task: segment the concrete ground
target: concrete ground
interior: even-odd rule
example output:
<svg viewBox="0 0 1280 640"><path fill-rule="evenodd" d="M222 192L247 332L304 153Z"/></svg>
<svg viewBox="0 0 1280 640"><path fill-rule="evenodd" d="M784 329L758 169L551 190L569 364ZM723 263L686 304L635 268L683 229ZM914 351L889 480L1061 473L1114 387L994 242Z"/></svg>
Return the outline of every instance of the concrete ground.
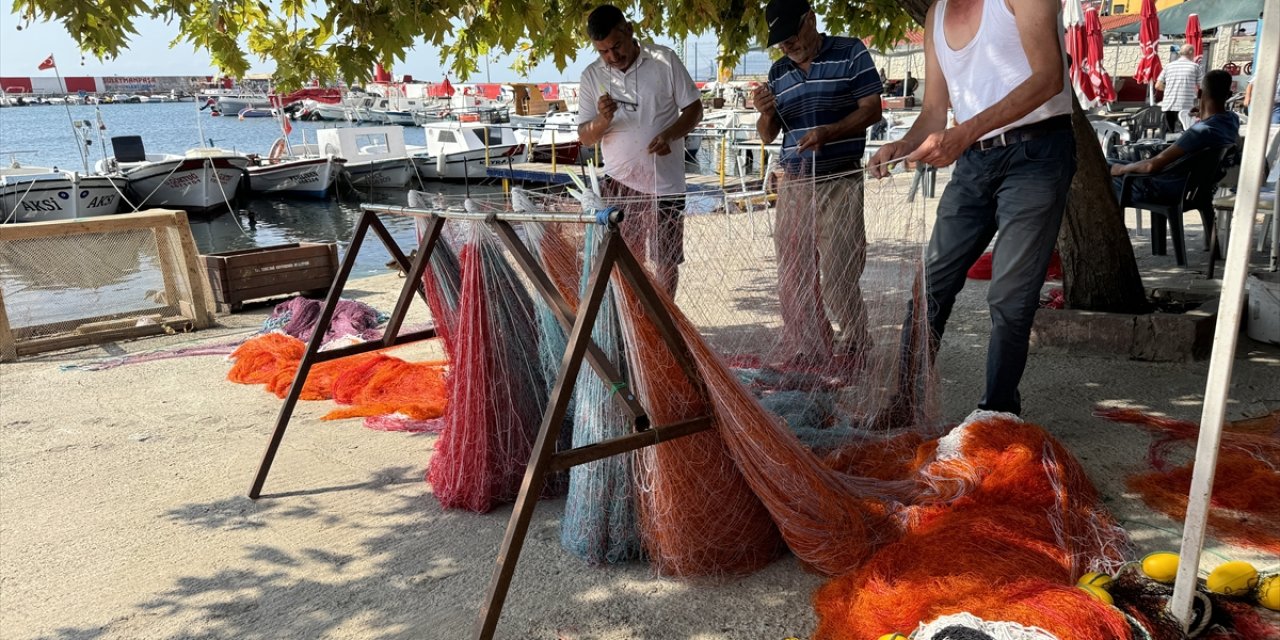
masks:
<svg viewBox="0 0 1280 640"><path fill-rule="evenodd" d="M192 357L129 365L98 372L61 369L115 356L243 340L257 329L270 307L221 318L221 328L32 357L0 367L0 636L8 639L351 638L466 638L485 593L510 508L482 515L441 510L423 476L435 436L368 431L356 421L320 422L330 402L301 402L260 501L244 497L281 402L260 388L226 382L227 362L221 357ZM686 638L692 640L805 637L815 625L809 596L822 581L787 556L748 578L681 581L656 577L645 564L590 568L559 549L563 500L540 503L502 619L500 638ZM1148 437L1136 428L1101 421L1090 414L1097 403L1137 407L1195 421L1200 415L1208 362L1152 363L1105 356L1033 353L1023 387L1028 419L1045 426L1078 455L1140 551L1177 550L1179 523L1152 512L1124 488L1123 477L1142 468ZM980 392L988 322L984 282L970 282L959 303L940 358L945 418L956 421L968 413ZM1242 335L1234 363L1229 418L1259 415L1280 407L1280 347L1253 342ZM1214 287L1195 271L1205 255L1193 249L1191 270L1174 268L1172 257L1152 258L1143 239L1134 240L1149 286ZM401 282L394 274L355 281L347 293L387 311ZM1210 540L1204 568L1232 558L1274 568L1279 561Z"/></svg>

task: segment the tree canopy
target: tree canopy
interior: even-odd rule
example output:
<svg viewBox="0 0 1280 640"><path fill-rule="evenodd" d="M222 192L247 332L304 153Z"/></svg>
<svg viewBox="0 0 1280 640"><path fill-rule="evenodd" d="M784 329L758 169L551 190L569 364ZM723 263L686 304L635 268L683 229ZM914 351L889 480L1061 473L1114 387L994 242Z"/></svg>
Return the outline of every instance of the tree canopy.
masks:
<svg viewBox="0 0 1280 640"><path fill-rule="evenodd" d="M420 40L439 50L442 61L462 80L478 70L478 62L491 53L517 54L517 72L546 59L563 69L583 45L585 18L600 0L335 0L323 3L304 0L97 0L14 0L13 12L28 24L35 21L60 22L86 54L109 60L128 50L138 19L159 18L176 27L173 47L184 42L207 51L222 74L243 78L253 58L275 63L274 82L285 91L313 80L364 83L376 63L393 66ZM721 66L733 66L749 48L762 46L765 32L764 0L634 0L615 3L632 18L640 34L678 39L714 35L722 45ZM878 42L895 42L922 17L929 0L811 0L830 32L852 34Z"/></svg>

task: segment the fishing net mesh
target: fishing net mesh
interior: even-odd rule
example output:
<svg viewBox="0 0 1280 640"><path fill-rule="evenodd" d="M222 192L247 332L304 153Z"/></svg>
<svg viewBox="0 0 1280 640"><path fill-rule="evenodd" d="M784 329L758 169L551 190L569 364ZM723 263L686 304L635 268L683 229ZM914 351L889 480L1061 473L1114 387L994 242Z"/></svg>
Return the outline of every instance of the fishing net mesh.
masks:
<svg viewBox="0 0 1280 640"><path fill-rule="evenodd" d="M696 191L674 201L607 184L595 190L516 190L509 196L411 196L410 205L441 211L578 213L616 207L626 214L619 231L657 291L655 305L671 316L679 347L671 349L642 292L615 271L592 331L593 340L622 379L606 382L585 364L577 377L558 448L584 445L635 431L619 398L633 393L655 426L708 418L713 429L575 467L543 488L543 497L567 490L561 544L592 564L645 558L661 573L680 577L753 572L787 549L810 569L839 579L817 599L822 637L873 637L964 609L950 594L1014 593L1027 605L1004 608L1002 596L989 596L977 613L1034 624L1073 624L1073 611L1089 606L1070 584L1082 572L1119 566L1128 540L1097 502L1099 498L1078 463L1042 429L1013 420L991 419L951 431L941 428L923 313L923 259L928 201L905 179L864 182L860 173L818 177L801 172L731 189ZM560 369L566 333L486 223L449 220L423 281L451 357L449 408L428 476L441 503L483 511L511 498ZM605 230L593 224L538 222L513 225L571 311L577 311ZM1076 638L1127 637L1118 618L1104 616L1096 631ZM1012 561L999 560L1000 553L957 555L954 550L987 548L1003 536ZM1042 570L1015 583L1013 566L1030 557ZM901 585L884 571L890 567L912 577ZM534 404L509 389L521 389L536 397Z"/></svg>
<svg viewBox="0 0 1280 640"><path fill-rule="evenodd" d="M129 222L116 229L111 219L86 224L69 222L37 227L14 225L0 233L0 293L7 324L20 353L28 353L70 344L49 339L77 336L88 338L97 335L127 336L130 331L145 332L147 326L176 324L185 328L197 315L192 286L208 288L203 281L192 282L192 277L204 278L197 265L187 263L196 259L194 252L184 253L182 235L191 233L185 224L176 224L173 216L164 216L143 229Z"/></svg>

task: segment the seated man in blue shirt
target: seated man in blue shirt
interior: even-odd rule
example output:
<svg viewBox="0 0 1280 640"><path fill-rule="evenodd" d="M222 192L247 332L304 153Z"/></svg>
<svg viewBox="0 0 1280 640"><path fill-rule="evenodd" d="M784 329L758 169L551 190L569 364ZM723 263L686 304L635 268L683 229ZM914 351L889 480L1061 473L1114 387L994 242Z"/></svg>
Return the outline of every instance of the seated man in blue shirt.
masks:
<svg viewBox="0 0 1280 640"><path fill-rule="evenodd" d="M1231 89L1232 77L1224 70L1214 70L1205 74L1200 86L1199 109L1201 120L1183 133L1174 144L1150 159L1128 164L1112 164L1111 169L1115 191L1119 199L1124 174L1151 174L1158 173L1180 158L1205 149L1238 143L1239 120L1236 114L1227 110L1225 104L1232 94ZM1153 202L1169 202L1181 196L1182 178L1175 176L1152 176L1139 178L1132 183L1131 192L1133 200Z"/></svg>

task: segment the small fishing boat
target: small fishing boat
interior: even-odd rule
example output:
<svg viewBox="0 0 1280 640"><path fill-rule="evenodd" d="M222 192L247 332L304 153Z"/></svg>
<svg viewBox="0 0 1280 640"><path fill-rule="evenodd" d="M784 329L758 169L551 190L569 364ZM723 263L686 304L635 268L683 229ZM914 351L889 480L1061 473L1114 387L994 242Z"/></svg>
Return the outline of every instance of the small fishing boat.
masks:
<svg viewBox="0 0 1280 640"><path fill-rule="evenodd" d="M9 166L0 169L0 222L32 222L84 218L118 213L122 202L121 193L127 184L122 181L116 185L111 177L87 175L51 167L24 166L13 160Z"/></svg>
<svg viewBox="0 0 1280 640"><path fill-rule="evenodd" d="M315 145L289 145L285 137L276 140L266 157L252 157L253 163L247 168L251 192L273 195L293 195L307 197L324 198L328 196L345 162L343 158L330 154L321 154L306 155L307 146L314 150Z"/></svg>
<svg viewBox="0 0 1280 640"><path fill-rule="evenodd" d="M478 122L445 121L423 125L426 135L426 146L414 154L414 163L420 179L469 180L483 179L487 176L487 163L516 153L521 147L510 128Z"/></svg>
<svg viewBox="0 0 1280 640"><path fill-rule="evenodd" d="M404 128L400 126L371 126L322 129L317 131L317 144L295 146L303 156L319 156L334 155L345 159L345 170L351 184L355 186L386 188L398 188L406 186L414 175L414 162L409 158L404 139Z"/></svg>
<svg viewBox="0 0 1280 640"><path fill-rule="evenodd" d="M139 208L152 207L173 207L196 213L209 212L231 207L250 161L245 155L210 147L192 149L181 155L146 153L140 136L118 136L111 139L114 155L98 161L97 172L127 180L132 203Z"/></svg>

